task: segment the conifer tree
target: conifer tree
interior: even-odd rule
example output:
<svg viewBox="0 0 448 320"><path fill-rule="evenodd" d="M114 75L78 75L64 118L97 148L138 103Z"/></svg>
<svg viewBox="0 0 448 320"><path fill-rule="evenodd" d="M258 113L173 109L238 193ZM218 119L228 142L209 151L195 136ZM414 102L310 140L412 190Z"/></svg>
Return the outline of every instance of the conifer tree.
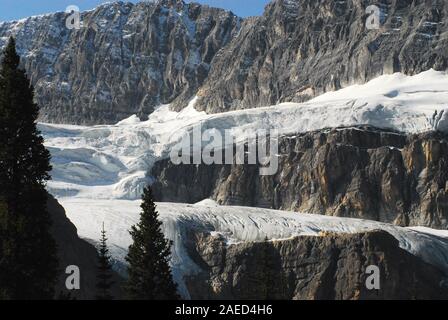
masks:
<svg viewBox="0 0 448 320"><path fill-rule="evenodd" d="M54 297L54 287L57 276L57 268L56 245L50 233L51 220L46 208L47 196L44 183L49 179L50 163L50 155L43 145L43 139L36 127L39 108L34 102L34 90L24 71L19 68L20 59L16 51L14 38L10 38L7 46L3 53L3 57L0 69L0 197L4 202L4 208L0 220L0 299L50 299Z"/></svg>
<svg viewBox="0 0 448 320"><path fill-rule="evenodd" d="M98 251L98 266L97 283L96 287L97 289L97 293L96 300L112 300L113 298L110 292L111 288L113 284L112 277L112 271L111 258L109 254L109 250L107 245L107 241L106 232L104 228L104 222L101 233L100 246Z"/></svg>
<svg viewBox="0 0 448 320"><path fill-rule="evenodd" d="M177 287L173 280L169 263L170 255L170 251L172 243L165 238L161 228L162 223L158 220L159 216L153 199L151 187L147 187L144 191L142 198L140 221L137 225L133 226L130 232L134 243L129 247L129 251L126 259L129 264L128 273L128 280L125 288L129 298L135 300L178 300Z"/></svg>

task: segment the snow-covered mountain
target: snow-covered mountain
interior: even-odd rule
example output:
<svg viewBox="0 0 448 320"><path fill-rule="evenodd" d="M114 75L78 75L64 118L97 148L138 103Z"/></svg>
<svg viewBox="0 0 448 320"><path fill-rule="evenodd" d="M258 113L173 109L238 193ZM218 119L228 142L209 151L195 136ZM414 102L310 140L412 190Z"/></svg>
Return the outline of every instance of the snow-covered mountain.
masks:
<svg viewBox="0 0 448 320"><path fill-rule="evenodd" d="M188 131L200 123L203 129L214 128L224 134L224 130L230 130L241 141L259 129L277 129L281 135L289 135L321 129L345 126L369 125L381 128L397 130L406 133L417 133L433 130L448 131L448 73L430 70L414 76L406 76L398 74L382 76L363 85L355 85L342 90L325 94L305 103L290 103L264 108L260 108L210 115L194 110L195 99L181 112L169 111L169 105L162 106L149 116L149 121L140 121L136 115L114 125L90 126L57 125L41 123L39 127L45 137L46 145L51 151L53 159L53 180L49 184L49 190L58 197L70 196L101 199L139 199L143 187L148 181L146 174L157 161L167 158L172 147L179 143L180 137L177 133L181 130Z"/></svg>
<svg viewBox="0 0 448 320"><path fill-rule="evenodd" d="M169 105L161 106L144 122L133 116L114 125L86 126L38 124L52 155L53 178L48 187L64 207L70 220L77 226L80 236L95 243L103 221L108 231L112 254L116 262L115 269L124 273L126 251L131 241L128 229L138 221L141 189L152 179L146 175L156 162L167 158L171 149L179 141L178 130L190 130L200 122L204 128L214 128L220 131L230 129L241 141L256 129L278 129L283 136L293 139L296 135L314 130L347 126L372 125L386 130L378 133L385 139L387 134L394 135L401 141L401 136L433 130L446 130L446 112L448 97L448 74L431 70L414 76L398 74L382 76L364 85L357 85L323 95L305 103L288 104L210 115L194 110L195 99L181 112L169 111ZM184 297L202 297L188 279L197 279L193 283L209 283L198 279L204 272L203 266L192 253L214 255L208 251L216 245L209 242L221 241L243 255L246 250L257 250L251 243L267 239L279 241L291 251L293 237L316 236L325 243L329 232L344 240L344 234L369 233L384 229L398 240L400 248L421 259L445 274L438 282L448 275L448 235L446 231L419 227L405 228L390 224L366 220L331 217L249 207L220 206L210 199L197 204L158 203L165 234L174 241L172 264L175 278ZM222 262L226 268L234 268L235 264L231 260ZM236 294L232 295L220 295L216 297L241 297ZM384 244L385 250L394 244ZM322 250L328 248L321 242ZM202 234L213 238L202 238ZM398 297L391 293L387 297Z"/></svg>
<svg viewBox="0 0 448 320"><path fill-rule="evenodd" d="M173 110L183 110L194 95L199 97L196 109L214 113L225 111L267 106L284 102L302 102L325 92L374 79L380 75L397 72L412 75L432 69L445 71L448 66L447 45L447 6L444 0L430 1L386 0L376 1L385 20L379 29L367 29L366 24L366 8L372 4L369 0L332 1L328 0L275 0L267 6L263 16L243 20L227 11L178 0L161 0L154 2L145 1L137 4L118 2L104 4L93 10L80 14L84 26L79 29L66 29L66 20L70 15L62 12L15 21L0 23L0 48L10 36L15 36L24 65L36 90L36 99L41 107L41 120L56 123L85 124L111 124L135 114L143 118L161 104L170 104Z"/></svg>
<svg viewBox="0 0 448 320"><path fill-rule="evenodd" d="M349 299L374 298L363 286L366 266L378 264L386 277L382 298L446 298L448 267L448 211L448 107L447 6L445 1L404 0L377 1L385 20L381 28L373 31L365 27L367 0L328 1L273 0L263 16L243 20L226 11L179 0L134 3L112 2L82 14L83 28L70 30L65 27L67 13L57 13L0 24L0 48L11 35L16 37L23 64L36 88L36 99L42 110L39 126L52 157L52 179L46 187L63 206L82 237L95 244L104 221L117 271L125 273L125 255L131 241L128 229L138 221L140 198L144 186L152 182L155 196L167 202L157 203L166 236L174 241L172 265L176 282L184 298L260 298L256 282L268 281L259 266L272 261L269 271L286 278L270 279L282 292L273 293L276 299ZM191 132L198 126L224 135L227 130L237 139L223 146L227 148L244 143L259 130L278 130L280 148L274 156L279 158L279 171L270 177L259 176L256 165L173 165L168 156L181 139L181 132Z"/></svg>

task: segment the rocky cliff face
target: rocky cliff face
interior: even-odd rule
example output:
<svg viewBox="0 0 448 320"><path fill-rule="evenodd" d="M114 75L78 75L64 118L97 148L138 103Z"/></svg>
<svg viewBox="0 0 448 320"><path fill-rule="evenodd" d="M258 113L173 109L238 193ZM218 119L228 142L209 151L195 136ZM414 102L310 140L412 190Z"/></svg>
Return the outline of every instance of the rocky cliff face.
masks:
<svg viewBox="0 0 448 320"><path fill-rule="evenodd" d="M353 83L362 83L383 74L398 72L413 74L432 68L444 71L448 66L448 6L445 0L426 1L422 0L382 0L373 2L368 0L331 1L327 0L275 0L267 6L264 16L245 21L239 34L215 57L208 79L199 91L199 99L196 105L196 109L214 113L239 109L267 106L287 101L301 102L326 91L338 89ZM380 29L366 29L366 8L374 3L380 8L382 24Z"/></svg>
<svg viewBox="0 0 448 320"><path fill-rule="evenodd" d="M173 165L168 159L157 163L150 174L154 177L157 201L181 202L194 203L210 197L220 204L261 207L346 217L361 218L393 223L405 226L424 226L448 229L448 141L446 135L439 133L432 133L408 136L396 132L384 131L368 127L332 129L301 134L293 137L282 137L279 149L279 169L274 176L260 176L258 165Z"/></svg>
<svg viewBox="0 0 448 320"><path fill-rule="evenodd" d="M329 90L334 90L353 83L361 83L385 73L400 72L414 74L432 68L443 70L448 67L448 7L445 0L383 0L375 2L381 10L382 27L372 30L366 28L366 8L373 3L368 0L332 1L328 0L275 0L267 6L264 16L242 20L229 12L192 3L186 4L181 0L161 0L157 2L143 2L136 4L119 2L103 5L94 10L82 14L83 27L78 30L65 28L68 14L58 13L11 22L0 23L0 47L4 45L8 36L15 35L24 65L36 89L36 100L42 107L41 120L60 123L94 124L113 123L135 114L143 117L152 112L155 106L170 103L173 110L182 110L195 94L200 95L195 108L211 113L270 105L286 101L303 101Z"/></svg>
<svg viewBox="0 0 448 320"><path fill-rule="evenodd" d="M448 288L444 284L445 275L437 269L398 247L398 241L386 232L375 231L361 234L323 234L319 237L309 236L302 236L290 240L226 245L220 237L207 234L192 234L190 245L191 256L196 258L196 263L201 267L202 271L186 280L192 299L288 299L313 300L317 299L332 300L419 299L448 299ZM368 276L366 270L369 265L376 265L380 270L380 290L368 290L365 284Z"/></svg>
<svg viewBox="0 0 448 320"><path fill-rule="evenodd" d="M135 114L146 116L158 105L177 101L184 107L207 77L210 64L217 51L230 41L233 35L239 30L240 19L230 12L196 4L186 4L180 0L162 0L156 3L144 2L136 4L118 2L101 5L97 9L81 14L82 26L79 30L66 28L66 21L70 14L59 13L25 19L20 21L0 23L0 47L3 47L9 36L15 36L23 64L35 87L36 99L41 107L41 121L61 123L91 124L114 123Z"/></svg>
<svg viewBox="0 0 448 320"><path fill-rule="evenodd" d="M97 278L96 280L98 263L97 252L95 247L78 237L76 228L66 216L64 208L53 198L49 196L47 206L52 218L52 233L58 246L59 272L59 277L56 288L56 292L57 298L61 293L64 296L70 295L70 298L85 300L86 299L95 299ZM67 290L65 282L69 275L65 273L66 267L73 265L77 266L80 271L80 290ZM114 273L113 281L115 281L111 291L115 298L120 298L122 295L121 287L122 279L119 275Z"/></svg>

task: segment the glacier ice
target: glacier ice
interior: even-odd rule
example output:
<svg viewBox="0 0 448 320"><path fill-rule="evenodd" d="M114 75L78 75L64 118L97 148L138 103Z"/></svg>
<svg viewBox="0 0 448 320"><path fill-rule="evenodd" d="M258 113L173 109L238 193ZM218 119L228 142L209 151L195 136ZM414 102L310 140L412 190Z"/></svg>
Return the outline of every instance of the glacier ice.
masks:
<svg viewBox="0 0 448 320"><path fill-rule="evenodd" d="M53 179L48 185L48 190L57 197L78 229L80 236L94 242L98 239L102 221L108 231L112 253L117 263L115 267L123 272L126 251L131 241L128 230L139 218L139 200L142 189L151 179L146 174L156 161L167 158L172 147L179 142L175 133L181 130L190 130L200 122L204 128L214 128L222 131L229 130L242 141L258 129L277 129L283 136L325 128L365 124L412 133L448 128L446 118L448 110L448 73L430 70L414 76L398 74L382 76L363 85L356 85L334 92L330 92L305 103L285 103L275 106L208 115L194 109L195 98L182 112L171 112L168 105L159 106L144 122L133 116L114 125L86 126L63 125L40 123L39 128L52 155ZM229 245L243 241L260 241L266 239L284 239L300 235L319 235L320 231L343 232L354 232L378 229L386 230L398 239L402 248L441 268L448 274L448 232L421 228L402 228L378 222L285 212L256 208L220 207L208 199L195 205L158 203L166 236L174 241L172 262L175 279L179 284L182 295L188 298L188 292L182 280L184 275L194 273L198 268L189 257L183 245L186 230L196 229L223 235Z"/></svg>
<svg viewBox="0 0 448 320"><path fill-rule="evenodd" d="M400 247L443 270L448 275L448 231L437 231L426 228L404 228L385 223L358 219L332 217L289 212L258 208L219 206L209 200L196 204L156 203L163 225L164 235L175 243L172 248L172 261L173 277L179 285L179 289L184 298L190 297L183 281L184 276L194 274L200 269L189 256L185 247L187 231L196 231L220 234L225 238L228 245L244 242L287 239L302 235L320 236L320 232L352 233L375 230L385 230L394 236L400 243ZM83 199L75 198L66 198L60 200L67 212L67 216L76 226L80 236L94 243L99 239L99 234L103 222L107 231L112 255L120 272L124 270L126 251L131 242L131 238L128 232L131 226L138 222L140 210L140 201Z"/></svg>
<svg viewBox="0 0 448 320"><path fill-rule="evenodd" d="M277 129L281 135L292 135L296 133L344 126L369 125L412 133L434 130L448 130L448 73L431 70L413 76L406 76L402 74L384 75L365 84L348 87L335 92L330 92L305 103L285 103L275 106L208 115L194 109L196 98L181 112L169 111L169 105L159 106L147 121L140 121L135 115L114 125L105 125L88 127L82 126L46 124L42 122L39 127L45 137L46 145L51 151L53 158L53 180L48 187L58 195L65 194L67 190L76 189L79 197L106 199L139 199L138 192L149 179L142 176L142 172L147 172L156 161L168 157L171 149L182 138L177 133L183 130L189 131L200 123L203 129L214 128L224 134L225 129L231 131L232 135L243 141L257 130L263 129L270 130Z"/></svg>

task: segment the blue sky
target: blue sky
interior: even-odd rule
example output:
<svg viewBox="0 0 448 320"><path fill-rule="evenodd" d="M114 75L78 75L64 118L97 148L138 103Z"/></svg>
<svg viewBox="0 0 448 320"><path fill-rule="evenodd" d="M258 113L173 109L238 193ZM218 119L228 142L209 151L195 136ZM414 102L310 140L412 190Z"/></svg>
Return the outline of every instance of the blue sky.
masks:
<svg viewBox="0 0 448 320"><path fill-rule="evenodd" d="M0 21L8 21L45 13L60 11L65 11L65 8L70 5L76 5L82 10L90 9L102 3L110 1L98 0L0 0ZM224 8L232 11L239 16L245 17L255 15L260 15L263 11L264 7L270 0L195 0L194 2L197 2L210 5L211 6ZM130 2L140 2L137 0L130 0ZM185 2L192 2L188 0Z"/></svg>

